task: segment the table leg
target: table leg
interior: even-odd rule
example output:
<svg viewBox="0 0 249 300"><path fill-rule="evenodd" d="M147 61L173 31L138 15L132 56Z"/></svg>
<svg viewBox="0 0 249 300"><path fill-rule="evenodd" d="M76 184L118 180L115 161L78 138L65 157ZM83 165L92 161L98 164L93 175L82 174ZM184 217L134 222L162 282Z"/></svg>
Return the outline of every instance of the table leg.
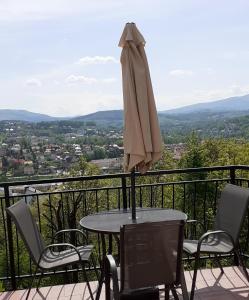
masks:
<svg viewBox="0 0 249 300"><path fill-rule="evenodd" d="M101 293L103 284L105 281L105 299L108 300L110 299L110 282L109 277L108 275L106 279L105 277L106 267L105 259L106 255L106 246L105 235L103 234L101 234L102 252L101 270L100 281L99 279L99 284L96 295L96 300L99 300L100 298ZM110 251L110 248L109 249Z"/></svg>
<svg viewBox="0 0 249 300"><path fill-rule="evenodd" d="M99 283L96 295L96 300L99 300L100 298L102 287L104 280L104 268L105 266L104 259L106 252L106 247L105 238L104 234L101 234L102 257L101 260L101 271Z"/></svg>
<svg viewBox="0 0 249 300"><path fill-rule="evenodd" d="M112 247L113 243L112 234L109 234L108 237L109 237L109 241L108 254L112 254L113 245Z"/></svg>

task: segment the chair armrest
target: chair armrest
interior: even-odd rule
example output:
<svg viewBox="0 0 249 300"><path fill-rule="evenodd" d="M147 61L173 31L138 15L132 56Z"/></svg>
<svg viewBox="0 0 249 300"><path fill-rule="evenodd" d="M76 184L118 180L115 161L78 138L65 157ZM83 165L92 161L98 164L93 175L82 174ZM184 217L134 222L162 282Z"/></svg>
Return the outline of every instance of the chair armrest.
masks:
<svg viewBox="0 0 249 300"><path fill-rule="evenodd" d="M200 224L204 233L205 232L207 231L205 226L203 222L199 221L200 220L190 219L192 220L187 220L186 223L186 225L195 226L195 229L197 225ZM188 239L189 238L188 236L188 232L189 232L187 228L186 227L185 235ZM192 233L190 230L191 235L190 239L193 239L192 234ZM196 236L196 231L194 235Z"/></svg>
<svg viewBox="0 0 249 300"><path fill-rule="evenodd" d="M112 255L107 255L106 258L106 271L110 274L106 274L107 276L111 276L113 281L113 286L114 300L119 299L119 290L118 277L117 266L115 261Z"/></svg>
<svg viewBox="0 0 249 300"><path fill-rule="evenodd" d="M78 256L79 257L79 261L81 262L81 258L79 250L74 245L67 243L54 243L56 244L51 244L47 246L43 249L41 253L38 261L38 265L40 265L40 262L43 256L46 252L48 249L52 249L56 247L68 247L74 250Z"/></svg>
<svg viewBox="0 0 249 300"><path fill-rule="evenodd" d="M206 230L206 228L203 222L199 221L200 220L190 219L192 220L188 220L187 219L186 224L196 225L195 226L198 224L200 224L205 232Z"/></svg>
<svg viewBox="0 0 249 300"><path fill-rule="evenodd" d="M227 232L222 230L217 230L213 231L209 231L203 234L199 240L198 241L197 249L197 253L200 253L201 245L203 242L204 241L211 235L215 235L224 234L229 238L233 246L234 249L235 247L235 243L232 236Z"/></svg>
<svg viewBox="0 0 249 300"><path fill-rule="evenodd" d="M65 229L63 230L57 231L52 238L53 243L55 239L58 235L62 235L64 238L64 234L68 234L72 232L76 232L74 233L81 235L87 243L87 238L86 234L82 231L78 229Z"/></svg>

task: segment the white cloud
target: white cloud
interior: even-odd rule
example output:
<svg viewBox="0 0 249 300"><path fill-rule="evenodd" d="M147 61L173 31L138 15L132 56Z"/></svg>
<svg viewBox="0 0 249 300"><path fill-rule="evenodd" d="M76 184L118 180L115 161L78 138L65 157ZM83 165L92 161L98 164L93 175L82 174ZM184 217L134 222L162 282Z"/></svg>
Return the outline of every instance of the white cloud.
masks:
<svg viewBox="0 0 249 300"><path fill-rule="evenodd" d="M41 87L42 85L42 83L39 79L35 78L29 78L31 79L27 79L25 83L26 86L29 87Z"/></svg>
<svg viewBox="0 0 249 300"><path fill-rule="evenodd" d="M99 64L114 63L118 63L119 61L115 58L111 56L95 56L89 57L91 56L86 56L81 58L80 58L77 64L84 65Z"/></svg>
<svg viewBox="0 0 249 300"><path fill-rule="evenodd" d="M180 69L174 69L176 70L171 70L169 73L170 76L180 77L191 76L194 74L192 70Z"/></svg>
<svg viewBox="0 0 249 300"><path fill-rule="evenodd" d="M87 77L80 75L71 75L67 77L65 81L67 82L65 83L72 84L82 83L85 84L92 84L97 82L98 80L95 78Z"/></svg>
<svg viewBox="0 0 249 300"><path fill-rule="evenodd" d="M110 84L115 82L118 80L115 78L109 78L99 79L91 77L87 77L82 75L76 75L70 74L65 80L66 83L71 84L88 84L99 83Z"/></svg>

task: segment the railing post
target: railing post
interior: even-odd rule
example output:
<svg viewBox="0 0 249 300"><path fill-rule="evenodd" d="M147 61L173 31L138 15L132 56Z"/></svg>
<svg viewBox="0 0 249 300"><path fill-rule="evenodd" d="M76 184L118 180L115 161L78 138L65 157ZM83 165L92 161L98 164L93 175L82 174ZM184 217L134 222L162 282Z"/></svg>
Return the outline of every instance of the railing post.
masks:
<svg viewBox="0 0 249 300"><path fill-rule="evenodd" d="M12 224L10 216L7 213L7 226L8 240L8 244L9 254L10 264L11 280L12 290L16 290L17 285L16 284L15 268L14 255L13 239ZM7 185L4 186L5 203L6 207L10 207L9 187L8 185Z"/></svg>
<svg viewBox="0 0 249 300"><path fill-rule="evenodd" d="M236 177L235 170L236 172L236 168L232 166L231 165L230 172L230 182L231 184L235 184Z"/></svg>
<svg viewBox="0 0 249 300"><path fill-rule="evenodd" d="M235 184L236 178L236 172L235 174L236 168L232 166L231 165L230 172L230 182L231 184ZM237 266L239 266L239 259L237 255L235 253L234 256L234 264Z"/></svg>
<svg viewBox="0 0 249 300"><path fill-rule="evenodd" d="M122 177L122 187L123 203L123 209L127 209L127 193L126 182L126 178L124 177Z"/></svg>

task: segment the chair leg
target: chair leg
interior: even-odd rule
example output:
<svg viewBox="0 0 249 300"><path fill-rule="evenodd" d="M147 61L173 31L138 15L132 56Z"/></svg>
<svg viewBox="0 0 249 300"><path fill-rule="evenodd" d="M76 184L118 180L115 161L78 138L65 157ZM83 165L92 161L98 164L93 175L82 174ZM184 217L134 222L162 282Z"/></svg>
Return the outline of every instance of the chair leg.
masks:
<svg viewBox="0 0 249 300"><path fill-rule="evenodd" d="M235 254L237 255L239 262L239 263L242 267L245 274L245 276L248 282L249 282L249 275L245 264L243 259L240 254L238 250L235 250Z"/></svg>
<svg viewBox="0 0 249 300"><path fill-rule="evenodd" d="M169 300L169 291L170 291L169 287L165 285L165 300Z"/></svg>
<svg viewBox="0 0 249 300"><path fill-rule="evenodd" d="M110 266L109 263L106 262L105 267L105 299L108 300L112 299L111 296L111 285L110 287L111 281L111 275L112 275L110 270ZM113 287L113 291L116 292L114 288ZM116 294L115 292L114 294ZM117 298L116 296L115 298Z"/></svg>
<svg viewBox="0 0 249 300"><path fill-rule="evenodd" d="M94 269L98 282L100 282L100 278L98 270L97 271L96 260L94 254L92 254L91 257L92 262Z"/></svg>
<svg viewBox="0 0 249 300"><path fill-rule="evenodd" d="M85 269L85 265L82 261L82 269L83 275L85 280L90 294L90 298L93 300L94 300L93 294L91 289L87 274Z"/></svg>
<svg viewBox="0 0 249 300"><path fill-rule="evenodd" d="M195 289L197 274L198 269L199 265L199 253L196 253L195 258L194 272L193 276L192 285L190 297L190 300L193 300L194 298Z"/></svg>
<svg viewBox="0 0 249 300"><path fill-rule="evenodd" d="M183 267L182 266L181 275L181 282L182 296L183 300L189 300L189 297L187 289L186 281L185 279Z"/></svg>
<svg viewBox="0 0 249 300"><path fill-rule="evenodd" d="M28 291L26 298L26 300L28 300L29 295L34 281L35 279L38 268L38 267L37 265L34 273L32 277L32 278Z"/></svg>
<svg viewBox="0 0 249 300"><path fill-rule="evenodd" d="M215 255L215 261L217 262L218 266L220 268L222 275L224 272L223 267L222 267L219 256L216 254Z"/></svg>
<svg viewBox="0 0 249 300"><path fill-rule="evenodd" d="M171 289L173 296L175 300L179 300L179 298L176 291L175 287L172 287Z"/></svg>
<svg viewBox="0 0 249 300"><path fill-rule="evenodd" d="M37 292L39 289L39 287L41 280L42 279L44 274L42 270L41 273L41 275L38 280L36 287Z"/></svg>

